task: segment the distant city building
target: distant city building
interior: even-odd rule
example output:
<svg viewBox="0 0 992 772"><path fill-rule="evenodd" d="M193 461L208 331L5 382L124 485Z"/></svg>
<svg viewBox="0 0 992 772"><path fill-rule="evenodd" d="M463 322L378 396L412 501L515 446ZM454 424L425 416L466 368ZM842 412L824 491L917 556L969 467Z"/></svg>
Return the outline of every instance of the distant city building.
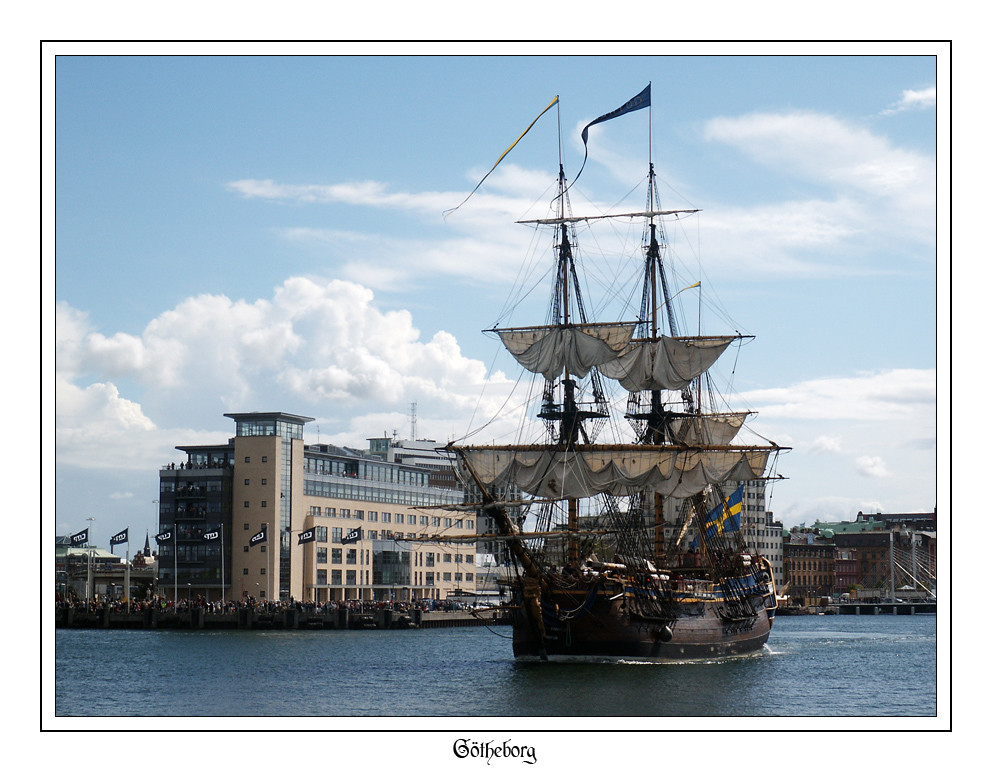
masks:
<svg viewBox="0 0 992 772"><path fill-rule="evenodd" d="M893 589L931 596L936 593L936 512L884 515L880 513L868 515L860 512L854 521L817 522L811 527L795 527L785 536L785 555L788 594L798 597L814 597L826 594L827 579L824 572L829 570L832 575L830 593L836 595L852 593L862 597L891 596Z"/></svg>
<svg viewBox="0 0 992 772"><path fill-rule="evenodd" d="M788 594L794 597L813 598L833 595L835 576L834 574L835 548L831 540L808 529L794 530L789 533L784 545L783 551Z"/></svg>
<svg viewBox="0 0 992 772"><path fill-rule="evenodd" d="M138 551L128 567L123 556L87 543L79 546L72 546L70 535L56 536L55 559L55 583L57 597L68 600L97 599L119 600L124 598L143 599L154 593L157 579L154 556ZM125 587L129 580L131 589L129 594Z"/></svg>
<svg viewBox="0 0 992 772"><path fill-rule="evenodd" d="M160 592L170 596L201 595L211 600L247 598L315 601L443 599L476 592L476 546L471 540L448 543L416 541L431 536L471 537L477 532L475 512L453 510L466 499L456 480L451 459L428 440L396 442L387 438L371 438L369 451L303 442L303 428L312 418L280 412L224 414L235 421L235 436L225 445L176 446L187 455L186 461L160 469L159 523Z"/></svg>

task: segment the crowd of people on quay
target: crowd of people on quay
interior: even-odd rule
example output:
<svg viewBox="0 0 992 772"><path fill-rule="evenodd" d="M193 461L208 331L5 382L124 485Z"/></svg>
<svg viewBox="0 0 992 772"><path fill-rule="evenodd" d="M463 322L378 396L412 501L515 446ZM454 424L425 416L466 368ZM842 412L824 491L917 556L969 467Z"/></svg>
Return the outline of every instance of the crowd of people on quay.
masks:
<svg viewBox="0 0 992 772"><path fill-rule="evenodd" d="M240 600L208 601L201 594L191 598L182 598L175 602L163 596L154 595L144 600L132 600L128 603L121 599L108 598L84 600L76 598L67 598L59 594L56 599L56 609L71 607L77 612L99 612L109 607L112 613L140 613L150 608L162 612L184 612L197 607L210 614L235 613L242 609L250 609L258 613L275 613L289 609L310 613L332 613L344 607L354 614L373 613L382 610L392 610L403 614L418 609L424 612L438 611L447 612L471 609L470 604L449 600L422 599L408 602L353 600L317 602L313 601L299 601L292 599L280 601L266 601L247 596Z"/></svg>

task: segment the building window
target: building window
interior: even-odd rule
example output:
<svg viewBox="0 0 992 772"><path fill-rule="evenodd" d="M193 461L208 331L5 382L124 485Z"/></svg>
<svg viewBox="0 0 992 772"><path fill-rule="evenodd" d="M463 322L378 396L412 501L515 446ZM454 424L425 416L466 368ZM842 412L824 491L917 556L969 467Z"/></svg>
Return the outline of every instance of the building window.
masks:
<svg viewBox="0 0 992 772"><path fill-rule="evenodd" d="M326 569L318 569L316 573L316 584L321 585L327 585L327 573Z"/></svg>
<svg viewBox="0 0 992 772"><path fill-rule="evenodd" d="M244 459L245 464L250 463L250 456L246 456Z"/></svg>
<svg viewBox="0 0 992 772"><path fill-rule="evenodd" d="M243 574L246 575L248 575L249 571L248 567L243 569Z"/></svg>
<svg viewBox="0 0 992 772"><path fill-rule="evenodd" d="M261 480L261 484L263 485L267 485L267 480L266 478L262 478Z"/></svg>
<svg viewBox="0 0 992 772"><path fill-rule="evenodd" d="M335 527L331 529L332 539L332 543L341 543L343 534L343 529L340 527Z"/></svg>
<svg viewBox="0 0 992 772"><path fill-rule="evenodd" d="M263 508L267 508L267 501L263 500L261 503L261 507Z"/></svg>
<svg viewBox="0 0 992 772"><path fill-rule="evenodd" d="M245 500L247 501L244 501L244 508L249 508L249 501Z"/></svg>
<svg viewBox="0 0 992 772"><path fill-rule="evenodd" d="M326 526L317 526L315 530L315 537L317 542L326 543L328 538L328 530Z"/></svg>
<svg viewBox="0 0 992 772"><path fill-rule="evenodd" d="M346 563L350 565L357 565L357 550L353 549L348 549L346 556Z"/></svg>
<svg viewBox="0 0 992 772"><path fill-rule="evenodd" d="M332 564L342 564L342 548L332 548L331 552Z"/></svg>
<svg viewBox="0 0 992 772"><path fill-rule="evenodd" d="M263 455L261 458L261 462L264 463L268 462L267 461L267 456Z"/></svg>
<svg viewBox="0 0 992 772"><path fill-rule="evenodd" d="M316 562L319 564L327 564L327 547L319 547L316 551Z"/></svg>
<svg viewBox="0 0 992 772"><path fill-rule="evenodd" d="M244 525L244 530L246 530L246 531L250 529L250 524L246 522L242 525Z"/></svg>
<svg viewBox="0 0 992 772"><path fill-rule="evenodd" d="M244 480L244 485L248 486L250 483L250 479L246 478Z"/></svg>

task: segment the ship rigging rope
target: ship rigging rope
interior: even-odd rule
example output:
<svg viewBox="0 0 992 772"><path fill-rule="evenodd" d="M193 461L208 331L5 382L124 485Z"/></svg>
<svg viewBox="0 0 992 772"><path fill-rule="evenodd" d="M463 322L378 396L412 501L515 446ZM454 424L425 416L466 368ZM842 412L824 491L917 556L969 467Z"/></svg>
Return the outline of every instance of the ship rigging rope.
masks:
<svg viewBox="0 0 992 772"><path fill-rule="evenodd" d="M513 394L515 393L516 387L524 376L524 370L518 374L517 382L514 387L510 389L503 403L500 407L487 422L475 429L471 430L458 440L452 442L463 442L469 438L477 434L493 423L502 413ZM485 390L485 384L472 415L474 421ZM489 382L488 375L485 383Z"/></svg>

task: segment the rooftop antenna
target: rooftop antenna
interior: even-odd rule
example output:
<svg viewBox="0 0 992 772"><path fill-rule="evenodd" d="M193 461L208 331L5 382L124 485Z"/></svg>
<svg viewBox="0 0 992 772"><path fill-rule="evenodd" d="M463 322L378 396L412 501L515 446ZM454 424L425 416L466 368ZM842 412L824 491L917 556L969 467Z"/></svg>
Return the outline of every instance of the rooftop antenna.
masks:
<svg viewBox="0 0 992 772"><path fill-rule="evenodd" d="M416 440L416 430L417 418L416 414L417 408L417 403L412 401L411 406L410 414L411 426L411 440Z"/></svg>

